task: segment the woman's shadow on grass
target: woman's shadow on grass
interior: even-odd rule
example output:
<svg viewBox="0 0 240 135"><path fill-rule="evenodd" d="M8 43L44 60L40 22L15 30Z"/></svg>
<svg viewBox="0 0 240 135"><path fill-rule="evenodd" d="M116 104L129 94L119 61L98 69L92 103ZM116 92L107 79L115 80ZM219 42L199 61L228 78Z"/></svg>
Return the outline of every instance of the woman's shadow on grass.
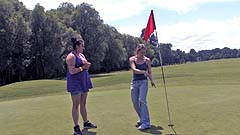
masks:
<svg viewBox="0 0 240 135"><path fill-rule="evenodd" d="M84 135L96 135L98 133L93 131L88 131L88 129L83 129L82 132Z"/></svg>
<svg viewBox="0 0 240 135"><path fill-rule="evenodd" d="M145 130L141 130L142 132L149 133L155 135L160 135L163 133L160 131L164 129L160 126L151 125L150 128Z"/></svg>

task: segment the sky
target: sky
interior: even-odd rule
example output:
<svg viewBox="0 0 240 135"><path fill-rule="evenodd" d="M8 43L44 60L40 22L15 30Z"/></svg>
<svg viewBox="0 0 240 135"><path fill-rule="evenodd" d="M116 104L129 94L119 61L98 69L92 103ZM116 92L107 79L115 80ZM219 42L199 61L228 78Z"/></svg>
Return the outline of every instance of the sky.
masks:
<svg viewBox="0 0 240 135"><path fill-rule="evenodd" d="M191 49L200 50L204 50L227 47L234 49L240 49L240 0L20 0L27 8L32 10L37 3L38 3L45 8L45 10L55 9L63 2L69 2L75 5L75 6L84 2L90 4L98 11L100 16L104 23L114 27L122 34L128 34L140 38L141 30L146 27L151 10L153 10L157 31L159 43L171 43L173 50L179 49L188 53Z"/></svg>

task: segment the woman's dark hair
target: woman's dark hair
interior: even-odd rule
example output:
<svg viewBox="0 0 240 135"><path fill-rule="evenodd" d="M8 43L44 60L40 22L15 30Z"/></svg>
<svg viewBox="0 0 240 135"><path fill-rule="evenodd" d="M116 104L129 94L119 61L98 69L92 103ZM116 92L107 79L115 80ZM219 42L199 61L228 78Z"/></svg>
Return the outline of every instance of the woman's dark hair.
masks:
<svg viewBox="0 0 240 135"><path fill-rule="evenodd" d="M73 44L72 43L73 46L74 51L75 50L77 45L81 45L84 41L79 35L77 35L73 37L72 36L71 40Z"/></svg>

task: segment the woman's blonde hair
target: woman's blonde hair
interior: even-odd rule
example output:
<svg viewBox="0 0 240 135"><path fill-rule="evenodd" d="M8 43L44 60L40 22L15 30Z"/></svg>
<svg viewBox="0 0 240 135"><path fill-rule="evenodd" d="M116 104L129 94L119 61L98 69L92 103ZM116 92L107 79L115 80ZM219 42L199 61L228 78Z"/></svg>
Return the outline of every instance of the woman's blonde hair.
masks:
<svg viewBox="0 0 240 135"><path fill-rule="evenodd" d="M137 55L137 53L143 49L147 49L146 48L145 44L139 44L136 46L135 55Z"/></svg>

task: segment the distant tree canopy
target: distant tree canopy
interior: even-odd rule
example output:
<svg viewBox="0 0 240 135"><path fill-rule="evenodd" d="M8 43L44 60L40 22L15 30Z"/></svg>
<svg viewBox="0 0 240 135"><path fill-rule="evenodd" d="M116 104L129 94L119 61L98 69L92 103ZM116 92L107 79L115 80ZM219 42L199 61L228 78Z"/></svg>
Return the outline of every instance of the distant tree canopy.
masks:
<svg viewBox="0 0 240 135"><path fill-rule="evenodd" d="M141 37L135 37L128 35L119 33L116 28L104 23L99 14L92 6L86 3L82 3L76 6L67 2L61 3L58 8L46 11L42 5L37 4L33 10L27 10L23 3L16 0L0 0L0 86L14 82L35 79L43 79L63 77L66 75L66 64L65 60L66 56L72 49L72 44L70 39L74 34L79 33L85 41L86 46L84 52L87 58L92 64L89 73L95 73L108 72L120 70L129 70L129 65L128 58L134 54L135 45L146 42L142 40L142 36L145 30L139 31ZM235 58L240 57L240 50L232 49L226 47L222 49L217 48L212 50L204 50L197 52L192 48L189 53L179 50L172 50L172 43L159 43L161 50L164 65L185 63L189 61L191 62L208 60L226 58ZM151 58L153 66L159 66L159 58L158 49L155 47L157 42L156 37L151 37L151 42L147 44L147 56Z"/></svg>

